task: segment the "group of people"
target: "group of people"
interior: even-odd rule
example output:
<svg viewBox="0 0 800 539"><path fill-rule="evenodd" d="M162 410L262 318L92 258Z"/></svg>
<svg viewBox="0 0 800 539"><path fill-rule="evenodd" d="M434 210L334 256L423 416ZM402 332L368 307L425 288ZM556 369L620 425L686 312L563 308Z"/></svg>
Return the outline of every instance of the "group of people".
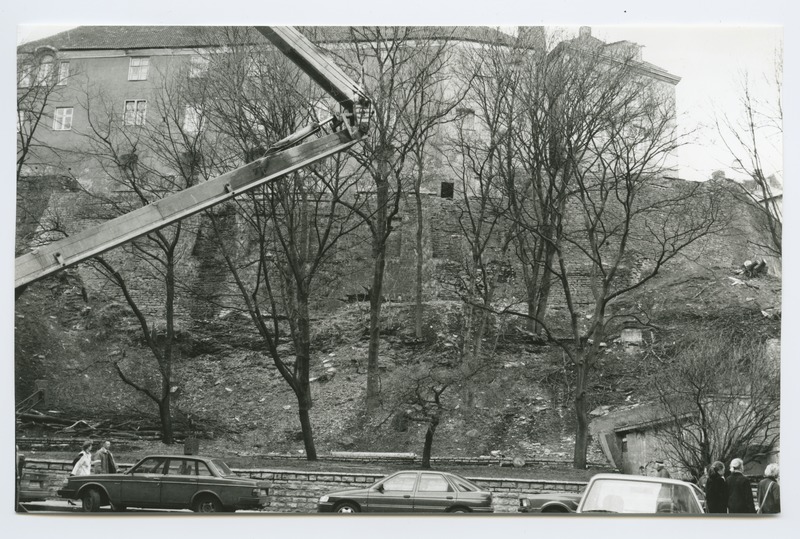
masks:
<svg viewBox="0 0 800 539"><path fill-rule="evenodd" d="M93 459L92 451L93 443L87 440L82 446L82 450L73 462L73 468L70 475L89 475L93 473L116 473L117 469L113 455L110 450L111 442L106 440L101 447L95 454Z"/></svg>
<svg viewBox="0 0 800 539"><path fill-rule="evenodd" d="M725 465L719 461L714 462L708 468L703 487L704 487L708 513L756 513L771 514L780 512L780 489L778 481L779 473L779 466L774 463L768 465L765 471L765 478L758 484L756 502L753 498L750 480L743 473L743 460L735 457L730 464L730 474L725 478Z"/></svg>

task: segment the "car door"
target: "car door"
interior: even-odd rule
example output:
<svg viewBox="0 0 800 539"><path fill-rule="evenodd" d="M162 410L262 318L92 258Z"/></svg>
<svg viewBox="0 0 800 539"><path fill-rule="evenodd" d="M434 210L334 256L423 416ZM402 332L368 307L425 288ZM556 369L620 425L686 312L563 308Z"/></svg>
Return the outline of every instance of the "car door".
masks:
<svg viewBox="0 0 800 539"><path fill-rule="evenodd" d="M179 458L170 458L166 468L166 472L161 481L161 497L160 506L164 508L188 508L198 487L198 476L197 467L198 463L195 459Z"/></svg>
<svg viewBox="0 0 800 539"><path fill-rule="evenodd" d="M166 457L150 457L143 460L131 470L125 474L125 479L120 484L120 505L134 507L160 507L161 485L166 461Z"/></svg>
<svg viewBox="0 0 800 539"><path fill-rule="evenodd" d="M370 512L385 513L412 512L414 508L413 501L413 496L418 476L418 472L398 472L377 485L370 491L366 511Z"/></svg>
<svg viewBox="0 0 800 539"><path fill-rule="evenodd" d="M456 502L456 493L454 488L442 474L433 472L421 472L414 497L414 512L433 513L440 513L444 512Z"/></svg>

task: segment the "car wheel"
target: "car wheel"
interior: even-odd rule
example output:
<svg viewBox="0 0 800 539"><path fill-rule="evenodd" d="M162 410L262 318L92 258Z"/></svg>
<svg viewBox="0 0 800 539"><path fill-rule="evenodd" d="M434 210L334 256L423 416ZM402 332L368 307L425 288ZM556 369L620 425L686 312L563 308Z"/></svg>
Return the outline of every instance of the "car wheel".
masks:
<svg viewBox="0 0 800 539"><path fill-rule="evenodd" d="M569 512L568 510L562 507L549 507L542 510L542 513L551 513L564 514Z"/></svg>
<svg viewBox="0 0 800 539"><path fill-rule="evenodd" d="M214 497L210 496L205 496L198 499L195 503L193 507L193 511L199 513L215 513L222 512L222 506L218 499Z"/></svg>
<svg viewBox="0 0 800 539"><path fill-rule="evenodd" d="M335 512L345 514L356 513L360 512L360 508L356 504L349 502L342 502L335 507Z"/></svg>
<svg viewBox="0 0 800 539"><path fill-rule="evenodd" d="M95 489L90 489L82 494L81 498L82 504L82 510L85 512L95 512L99 511L100 506L101 502L101 497L99 492Z"/></svg>
<svg viewBox="0 0 800 539"><path fill-rule="evenodd" d="M458 513L467 513L471 512L466 508L462 507L455 507L451 509L448 511L455 514Z"/></svg>

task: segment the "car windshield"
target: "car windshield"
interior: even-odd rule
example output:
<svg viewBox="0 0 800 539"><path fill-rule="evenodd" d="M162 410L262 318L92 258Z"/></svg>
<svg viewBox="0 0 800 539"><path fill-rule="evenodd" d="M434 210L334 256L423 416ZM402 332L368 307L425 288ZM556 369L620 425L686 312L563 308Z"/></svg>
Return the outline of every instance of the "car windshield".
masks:
<svg viewBox="0 0 800 539"><path fill-rule="evenodd" d="M230 476L235 475L225 462L214 458L211 462L218 472L218 474L222 477Z"/></svg>
<svg viewBox="0 0 800 539"><path fill-rule="evenodd" d="M702 513L696 502L688 485L654 482L634 481L622 479L599 479L592 483L586 495L582 508L582 512L643 513Z"/></svg>

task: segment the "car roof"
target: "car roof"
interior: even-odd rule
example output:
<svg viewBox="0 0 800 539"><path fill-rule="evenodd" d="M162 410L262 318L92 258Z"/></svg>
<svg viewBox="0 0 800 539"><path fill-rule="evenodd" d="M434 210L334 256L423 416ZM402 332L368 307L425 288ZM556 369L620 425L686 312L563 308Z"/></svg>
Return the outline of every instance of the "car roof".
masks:
<svg viewBox="0 0 800 539"><path fill-rule="evenodd" d="M593 476L590 481L591 482L604 479L633 481L637 482L666 484L685 485L691 484L687 482L679 479L634 475L608 473L601 473Z"/></svg>
<svg viewBox="0 0 800 539"><path fill-rule="evenodd" d="M161 458L184 459L193 459L207 461L216 460L220 460L216 457L194 455L170 454L153 454L151 455L147 455L141 458L140 461L150 458Z"/></svg>

